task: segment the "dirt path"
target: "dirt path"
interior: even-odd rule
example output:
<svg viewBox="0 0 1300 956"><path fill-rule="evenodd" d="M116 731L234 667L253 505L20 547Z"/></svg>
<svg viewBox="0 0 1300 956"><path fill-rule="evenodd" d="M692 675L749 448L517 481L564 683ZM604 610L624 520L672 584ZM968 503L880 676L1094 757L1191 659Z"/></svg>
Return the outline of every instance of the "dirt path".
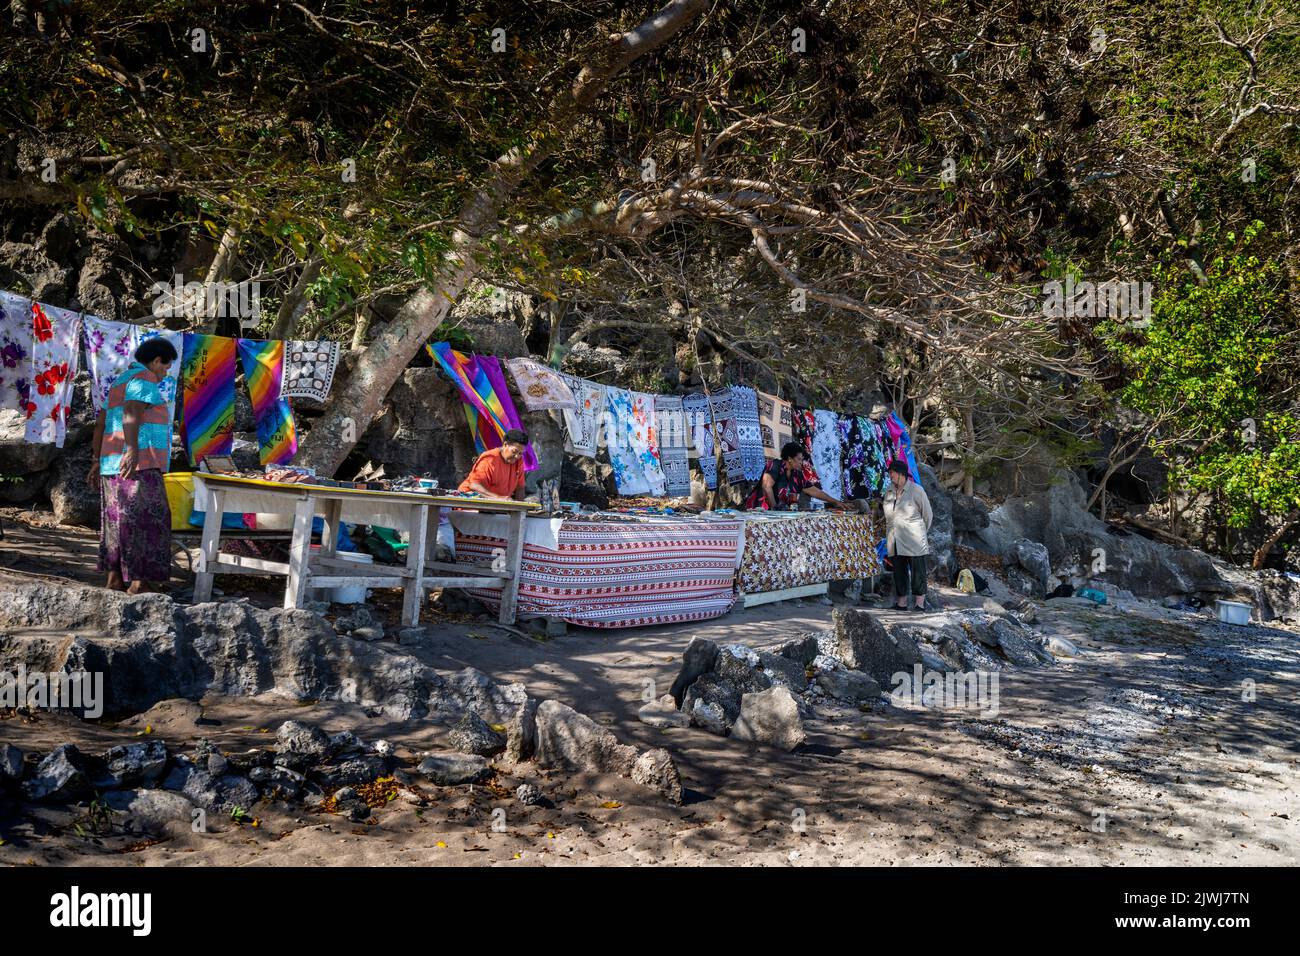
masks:
<svg viewBox="0 0 1300 956"><path fill-rule="evenodd" d="M555 697L607 724L627 741L670 749L690 790L685 807L672 807L619 778L541 772L526 764L522 778L503 775L489 788L425 789L426 807L398 798L363 827L331 815L261 806L258 828L219 821L209 831L142 846L125 837L80 835L72 812L44 810L1 831L0 863L175 864L408 864L519 865L550 863L906 864L1099 863L1117 865L1210 863L1293 864L1300 856L1296 727L1300 727L1300 658L1294 633L1261 627L1231 628L1149 607L1148 616L1051 602L1039 605L1040 630L1070 638L1084 654L1050 668L1002 672L998 714L895 707L869 715L847 707L822 708L801 751L787 755L689 729L657 731L635 717L648 679L659 694L669 687L685 644L693 634L759 645L829 627L831 607L812 602L741 611L707 624L616 632L578 630L545 643L476 624L444 626L419 655L439 668L477 667L499 679L522 680L535 698ZM344 705L298 706L275 700L209 699L198 705L170 701L115 728L74 727L48 716L35 723L0 722L0 736L34 749L71 739L91 750L138 737L145 727L174 744L206 736L227 750L266 744L281 720L291 717L394 742L405 755L437 745L428 727L400 726ZM513 788L524 779L540 784L551 805L527 808L511 799Z"/></svg>

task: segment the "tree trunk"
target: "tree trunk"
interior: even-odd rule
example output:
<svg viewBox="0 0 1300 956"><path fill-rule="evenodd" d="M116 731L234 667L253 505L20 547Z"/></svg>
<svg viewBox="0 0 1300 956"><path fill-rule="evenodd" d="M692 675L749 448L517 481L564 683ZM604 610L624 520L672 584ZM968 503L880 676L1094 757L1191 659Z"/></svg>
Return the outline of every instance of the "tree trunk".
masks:
<svg viewBox="0 0 1300 956"><path fill-rule="evenodd" d="M391 387L482 267L479 262L482 240L497 229L501 209L527 177L542 163L614 78L638 58L668 41L705 9L707 0L673 0L630 32L615 37L598 54L595 62L584 65L571 88L556 98L544 128L536 132L527 144L498 158L483 184L463 206L452 234L452 247L435 279L404 302L395 317L376 334L369 348L361 355L349 379L333 396L303 443L299 463L315 468L320 475L333 475L376 416Z"/></svg>
<svg viewBox="0 0 1300 956"><path fill-rule="evenodd" d="M1262 570L1273 548L1281 539L1300 519L1300 509L1295 509L1284 519L1280 527L1264 541L1260 548L1255 552L1252 563L1252 570Z"/></svg>

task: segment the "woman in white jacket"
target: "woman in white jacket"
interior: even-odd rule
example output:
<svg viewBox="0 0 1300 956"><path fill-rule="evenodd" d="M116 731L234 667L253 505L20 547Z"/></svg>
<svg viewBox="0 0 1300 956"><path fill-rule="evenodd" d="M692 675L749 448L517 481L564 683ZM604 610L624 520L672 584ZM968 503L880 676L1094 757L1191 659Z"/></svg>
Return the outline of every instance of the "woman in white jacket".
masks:
<svg viewBox="0 0 1300 956"><path fill-rule="evenodd" d="M890 463L889 472L891 488L885 497L883 505L886 521L888 551L892 558L895 595L898 609L908 609L907 596L909 592L915 597L915 611L924 610L927 572L925 558L929 551L927 534L933 519L932 509L927 495L919 483L910 480L907 463L899 458Z"/></svg>

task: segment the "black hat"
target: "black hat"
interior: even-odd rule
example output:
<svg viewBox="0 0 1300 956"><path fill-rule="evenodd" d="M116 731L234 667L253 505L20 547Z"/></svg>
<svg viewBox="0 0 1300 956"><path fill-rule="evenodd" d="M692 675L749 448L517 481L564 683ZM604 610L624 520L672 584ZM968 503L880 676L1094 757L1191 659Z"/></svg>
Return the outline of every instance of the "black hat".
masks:
<svg viewBox="0 0 1300 956"><path fill-rule="evenodd" d="M524 430L516 428L507 430L503 437L503 443L511 443L523 445L527 444L528 440L528 435Z"/></svg>

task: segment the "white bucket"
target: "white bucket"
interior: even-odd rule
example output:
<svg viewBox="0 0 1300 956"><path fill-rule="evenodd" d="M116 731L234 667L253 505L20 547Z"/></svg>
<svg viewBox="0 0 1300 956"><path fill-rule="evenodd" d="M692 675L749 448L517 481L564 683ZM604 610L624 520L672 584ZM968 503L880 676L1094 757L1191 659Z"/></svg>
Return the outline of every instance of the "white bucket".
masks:
<svg viewBox="0 0 1300 956"><path fill-rule="evenodd" d="M1247 625L1250 621L1251 605L1239 602L1222 600L1216 600L1216 607L1218 618L1221 622L1236 625Z"/></svg>
<svg viewBox="0 0 1300 956"><path fill-rule="evenodd" d="M366 588L362 586L346 586L329 589L330 599L333 603L346 604L357 604L364 603L366 599ZM373 556L365 553L338 551L334 557L359 564L369 565L373 564Z"/></svg>

